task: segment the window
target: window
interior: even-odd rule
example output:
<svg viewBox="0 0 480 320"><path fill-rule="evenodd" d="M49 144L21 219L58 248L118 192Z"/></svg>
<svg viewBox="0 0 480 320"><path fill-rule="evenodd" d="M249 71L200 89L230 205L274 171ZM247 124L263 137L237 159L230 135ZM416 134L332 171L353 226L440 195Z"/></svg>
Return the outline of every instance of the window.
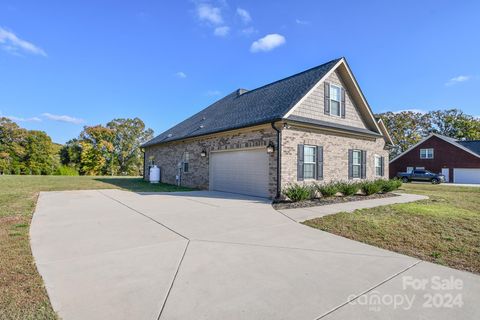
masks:
<svg viewBox="0 0 480 320"><path fill-rule="evenodd" d="M420 149L420 158L423 159L433 159L434 157L434 150L433 148L430 148L426 149Z"/></svg>
<svg viewBox="0 0 480 320"><path fill-rule="evenodd" d="M376 176L383 176L383 158L380 156L375 156L375 170Z"/></svg>
<svg viewBox="0 0 480 320"><path fill-rule="evenodd" d="M340 116L341 114L341 88L337 86L333 85L330 85L330 113L331 115Z"/></svg>
<svg viewBox="0 0 480 320"><path fill-rule="evenodd" d="M189 153L187 152L184 153L183 162L183 172L185 173L189 172Z"/></svg>
<svg viewBox="0 0 480 320"><path fill-rule="evenodd" d="M317 161L316 156L317 152L316 151L316 146L309 146L305 145L304 148L304 160L303 173L304 179L315 179L316 177L316 165Z"/></svg>
<svg viewBox="0 0 480 320"><path fill-rule="evenodd" d="M361 159L362 155L361 150L353 150L352 157L352 178L360 178L361 176Z"/></svg>

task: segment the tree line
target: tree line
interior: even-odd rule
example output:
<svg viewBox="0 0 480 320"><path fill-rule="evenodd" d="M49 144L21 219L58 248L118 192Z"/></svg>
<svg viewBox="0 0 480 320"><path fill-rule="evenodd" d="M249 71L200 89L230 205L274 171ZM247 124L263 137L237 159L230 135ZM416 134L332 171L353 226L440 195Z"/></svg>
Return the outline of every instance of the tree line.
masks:
<svg viewBox="0 0 480 320"><path fill-rule="evenodd" d="M30 130L19 127L16 123L5 117L0 117L0 174L22 174L45 175L55 174L68 175L141 175L143 171L143 155L140 149L140 145L153 137L153 130L145 128L144 122L140 118L128 119L114 119L105 125L85 126L77 138L70 140L64 145L56 144L44 131ZM411 111L387 112L376 115L384 121L395 145L391 150L391 157L404 151L431 133L437 133L460 140L480 140L480 119L464 113L457 109L431 111L427 113Z"/></svg>
<svg viewBox="0 0 480 320"><path fill-rule="evenodd" d="M391 150L390 157L391 158L401 153L420 141L431 133L436 133L460 140L480 140L480 119L471 115L466 114L458 109L442 110L432 111L425 113L412 111L392 112L388 112L377 114L377 117L382 119L388 130L395 145Z"/></svg>
<svg viewBox="0 0 480 320"><path fill-rule="evenodd" d="M22 174L45 175L55 174L66 175L139 175L143 174L143 155L140 149L140 145L153 137L153 130L145 128L144 122L140 118L128 119L114 119L105 125L85 126L79 136L63 145L56 144L44 131L30 130L19 127L16 123L5 117L0 117L0 174Z"/></svg>

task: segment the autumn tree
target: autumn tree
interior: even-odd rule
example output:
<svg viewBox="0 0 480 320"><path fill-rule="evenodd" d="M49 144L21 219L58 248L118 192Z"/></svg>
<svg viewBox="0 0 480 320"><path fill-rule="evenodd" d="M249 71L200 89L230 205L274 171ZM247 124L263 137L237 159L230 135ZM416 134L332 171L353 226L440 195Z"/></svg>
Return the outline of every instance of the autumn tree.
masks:
<svg viewBox="0 0 480 320"><path fill-rule="evenodd" d="M2 117L0 119L0 173L15 174L53 174L59 165L58 153L59 149L58 145L54 144L51 139L45 132L41 131L31 130L31 131L21 128L15 123L9 119Z"/></svg>
<svg viewBox="0 0 480 320"><path fill-rule="evenodd" d="M383 120L396 146L391 151L390 157L392 157L406 150L431 133L436 133L460 140L475 140L480 139L480 120L457 109L432 111L425 113L409 111L395 112L387 112L376 115Z"/></svg>
<svg viewBox="0 0 480 320"><path fill-rule="evenodd" d="M143 155L140 149L140 145L153 137L153 129L145 129L145 125L143 121L137 117L133 119L114 119L105 125L114 132L114 138L113 142L115 158L115 162L118 166L118 173L122 175L138 175L142 173L143 169Z"/></svg>
<svg viewBox="0 0 480 320"><path fill-rule="evenodd" d="M114 137L114 130L98 125L97 126L85 127L81 133L79 138L81 149L81 163L80 168L82 173L88 175L105 175L107 174L114 175L116 171L115 157L113 153L114 149L113 143Z"/></svg>
<svg viewBox="0 0 480 320"><path fill-rule="evenodd" d="M388 112L376 115L381 118L388 130L395 145L391 152L391 156L394 156L408 149L412 145L417 143L428 134L429 122L428 118L424 113L409 111L405 111L401 112Z"/></svg>
<svg viewBox="0 0 480 320"><path fill-rule="evenodd" d="M450 137L462 140L480 140L480 119L474 117L470 115L468 115L457 109L446 110L430 111L427 115L431 124L431 132L438 133Z"/></svg>

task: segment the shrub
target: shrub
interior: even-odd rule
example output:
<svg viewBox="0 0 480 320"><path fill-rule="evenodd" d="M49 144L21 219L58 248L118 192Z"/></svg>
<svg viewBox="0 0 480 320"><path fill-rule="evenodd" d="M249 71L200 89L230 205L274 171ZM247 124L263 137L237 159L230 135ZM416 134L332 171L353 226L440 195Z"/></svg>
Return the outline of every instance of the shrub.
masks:
<svg viewBox="0 0 480 320"><path fill-rule="evenodd" d="M399 189L402 185L402 181L399 179L395 178L391 180L390 181L394 184L395 188L395 189Z"/></svg>
<svg viewBox="0 0 480 320"><path fill-rule="evenodd" d="M317 184L315 185L315 189L324 197L329 197L333 196L338 192L338 188L336 184L334 183L329 183L327 184Z"/></svg>
<svg viewBox="0 0 480 320"><path fill-rule="evenodd" d="M342 193L345 196L351 196L357 193L360 188L360 186L358 183L350 182L338 182L337 185L338 191Z"/></svg>
<svg viewBox="0 0 480 320"><path fill-rule="evenodd" d="M381 186L378 181L365 181L361 183L361 189L367 196L370 195L375 194L381 191Z"/></svg>
<svg viewBox="0 0 480 320"><path fill-rule="evenodd" d="M67 166L64 165L59 167L56 172L56 175L69 176L77 176L79 175L78 171L74 168Z"/></svg>
<svg viewBox="0 0 480 320"><path fill-rule="evenodd" d="M379 185L382 192L384 192L384 193L393 191L399 188L402 184L401 180L397 179L388 180L382 179L380 179L376 181L378 185Z"/></svg>
<svg viewBox="0 0 480 320"><path fill-rule="evenodd" d="M294 202L303 201L311 198L312 196L312 188L311 186L296 184L290 184L283 190L283 194L292 201Z"/></svg>

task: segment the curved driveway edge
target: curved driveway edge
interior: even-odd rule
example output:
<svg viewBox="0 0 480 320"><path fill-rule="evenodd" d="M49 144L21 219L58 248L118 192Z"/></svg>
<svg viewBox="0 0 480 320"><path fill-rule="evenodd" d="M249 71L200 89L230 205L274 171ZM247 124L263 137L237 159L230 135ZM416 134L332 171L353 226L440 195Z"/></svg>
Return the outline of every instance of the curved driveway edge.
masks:
<svg viewBox="0 0 480 320"><path fill-rule="evenodd" d="M439 266L333 235L297 223L277 212L265 200L215 192L202 192L159 194L141 194L116 190L41 193L31 227L32 250L40 273L44 279L53 307L63 319L301 319L337 318L374 319L450 318L477 319L479 314L480 276ZM405 275L415 280L437 276L441 279L459 279L464 288L443 291L462 294L463 308L423 308L423 294L437 292L431 288L420 290L405 287ZM406 294L418 297L411 306L378 305L373 309L362 303L368 297L379 294L388 298Z"/></svg>

